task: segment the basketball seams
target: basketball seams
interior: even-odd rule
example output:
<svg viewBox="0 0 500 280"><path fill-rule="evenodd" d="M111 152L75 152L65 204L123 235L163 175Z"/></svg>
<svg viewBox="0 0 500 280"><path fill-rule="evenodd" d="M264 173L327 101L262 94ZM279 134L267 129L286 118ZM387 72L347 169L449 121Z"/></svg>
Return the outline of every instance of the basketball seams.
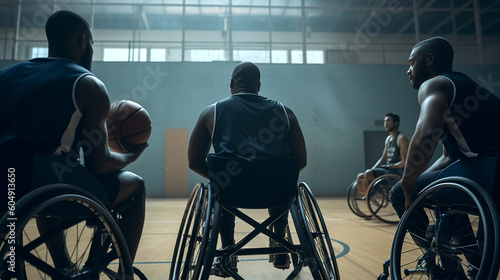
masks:
<svg viewBox="0 0 500 280"><path fill-rule="evenodd" d="M114 150L118 149L122 152L126 152L122 144L124 141L133 146L147 142L152 130L151 118L146 109L136 102L128 100L122 100L113 103L111 106L107 122L109 132L108 135L108 139L110 143L110 148Z"/></svg>

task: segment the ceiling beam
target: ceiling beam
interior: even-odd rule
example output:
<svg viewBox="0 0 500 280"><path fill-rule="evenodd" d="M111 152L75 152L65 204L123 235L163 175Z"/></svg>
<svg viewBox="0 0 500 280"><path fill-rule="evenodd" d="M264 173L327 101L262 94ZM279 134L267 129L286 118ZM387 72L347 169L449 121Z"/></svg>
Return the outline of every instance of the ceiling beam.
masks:
<svg viewBox="0 0 500 280"><path fill-rule="evenodd" d="M440 28L459 13L460 12L464 11L466 7L472 3L472 0L470 0L460 7L460 8L452 10L454 11L454 12L443 20L432 29L429 33L429 34L433 34Z"/></svg>
<svg viewBox="0 0 500 280"><path fill-rule="evenodd" d="M397 34L401 34L405 30L412 24L415 22L415 18L413 16L397 33ZM432 0L422 9L418 11L418 15L420 16L423 12L427 11L427 10L432 4L436 2L436 0Z"/></svg>

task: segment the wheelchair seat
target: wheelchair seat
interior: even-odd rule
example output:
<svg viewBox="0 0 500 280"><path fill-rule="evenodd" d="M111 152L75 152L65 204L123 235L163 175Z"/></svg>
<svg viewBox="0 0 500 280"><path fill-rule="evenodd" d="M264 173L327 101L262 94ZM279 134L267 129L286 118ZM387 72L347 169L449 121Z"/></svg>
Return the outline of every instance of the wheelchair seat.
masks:
<svg viewBox="0 0 500 280"><path fill-rule="evenodd" d="M207 157L208 167L209 165L210 184L214 190L214 194L218 196L218 200L221 204L237 208L266 208L284 205L288 204L296 194L296 188L298 177L300 159L296 158L271 160L256 159L251 161L243 159L218 156L212 154Z"/></svg>

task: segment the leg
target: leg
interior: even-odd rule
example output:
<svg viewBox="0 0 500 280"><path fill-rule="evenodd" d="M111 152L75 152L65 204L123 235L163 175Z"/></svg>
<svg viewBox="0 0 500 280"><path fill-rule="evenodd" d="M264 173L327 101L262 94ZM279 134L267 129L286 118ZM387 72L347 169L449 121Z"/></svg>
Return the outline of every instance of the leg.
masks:
<svg viewBox="0 0 500 280"><path fill-rule="evenodd" d="M365 194L369 184L367 182L366 176L365 174L370 170L368 170L363 173L358 174L356 182L356 188L359 193Z"/></svg>
<svg viewBox="0 0 500 280"><path fill-rule="evenodd" d="M427 216L421 207L413 212L411 217L408 221L408 225L407 227L410 232L414 233L418 236L425 236L426 230L427 230L428 220ZM393 206L397 213L400 218L402 217L405 211L405 199L401 183L401 180L390 190L390 199ZM439 171L424 172L416 181L413 188L412 193L413 191L412 198L414 199L420 191L428 185ZM417 244L422 247L428 248L428 244L424 244L421 239L413 239Z"/></svg>
<svg viewBox="0 0 500 280"><path fill-rule="evenodd" d="M224 248L227 246L234 245L235 243L234 235L235 225L235 216L226 210L222 208L221 219L221 223L220 234L222 246Z"/></svg>
<svg viewBox="0 0 500 280"><path fill-rule="evenodd" d="M46 241L46 246L49 251L51 256L54 263L55 268L60 269L68 267L72 265L70 257L66 244L66 235L64 231L56 233L53 237ZM39 233L42 235L50 231L61 224L62 220L54 218L47 218L43 216L36 218L36 222Z"/></svg>
<svg viewBox="0 0 500 280"><path fill-rule="evenodd" d="M123 213L123 217L118 223L128 246L132 260L134 260L142 233L145 216L145 184L143 179L139 176L131 172L123 171L118 174L118 178L120 183L120 189L116 198L111 207L113 208L131 197L135 197L135 203Z"/></svg>
<svg viewBox="0 0 500 280"><path fill-rule="evenodd" d="M285 236L286 227L288 224L288 212L287 210L285 214L284 214L277 220L276 221L273 226L274 230L275 233L281 237ZM282 207L277 207L269 208L268 211L270 216L276 213L281 212L289 208L287 207L289 206L280 206Z"/></svg>

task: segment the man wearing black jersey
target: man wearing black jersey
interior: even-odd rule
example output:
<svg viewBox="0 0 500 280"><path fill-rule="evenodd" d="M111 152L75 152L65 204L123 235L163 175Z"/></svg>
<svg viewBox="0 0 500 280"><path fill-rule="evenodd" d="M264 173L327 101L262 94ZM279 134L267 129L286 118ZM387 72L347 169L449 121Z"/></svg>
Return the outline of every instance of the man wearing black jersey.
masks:
<svg viewBox="0 0 500 280"><path fill-rule="evenodd" d="M476 83L466 75L452 70L452 65L454 53L451 44L443 37L434 37L418 43L413 48L409 57L409 68L407 73L414 89L418 89L418 98L421 108L414 135L410 141L407 160L402 180L392 188L390 195L393 206L400 217L410 205L420 190L429 185L442 170L454 163L459 166L464 166L473 160L491 156L496 157L500 156L500 105L500 99ZM416 207L407 224L408 230L414 236L414 241L424 249L429 249L431 243L425 239L428 223L427 216L421 207ZM443 144L443 155L427 168L440 139ZM456 215L456 220L464 231L471 231L467 216ZM465 254L468 262L473 265L468 268L478 267L479 261L471 255ZM472 235L461 234L459 239L468 242ZM494 190L490 190L495 197L499 193ZM471 240L472 244L476 244L476 240Z"/></svg>
<svg viewBox="0 0 500 280"><path fill-rule="evenodd" d="M135 197L135 203L123 213L123 218L119 223L133 260L135 256L142 232L145 212L145 184L141 177L131 172L121 170L140 156L148 144L128 148L128 153L121 154L110 151L107 140L106 119L111 105L105 85L90 72L93 50L92 46L93 42L92 32L86 20L73 12L63 10L55 13L48 18L46 28L49 50L49 58L38 58L17 64L0 71L0 112L0 167L16 169L18 199L33 188L50 183L68 183L85 188L90 186L84 183L87 179L97 181L101 186L92 185L96 190L105 189L106 204L112 208L131 197ZM69 259L62 233L54 238L55 242L47 242L55 267L68 275L76 274L75 265ZM57 221L39 218L37 222L40 233L51 229ZM34 174L38 167L53 167L37 181ZM80 147L83 147L84 166L80 165ZM34 160L42 158L46 161L40 165L34 166Z"/></svg>
<svg viewBox="0 0 500 280"><path fill-rule="evenodd" d="M367 170L363 173L358 174L356 184L356 190L361 193L366 193L368 187L375 178L387 173L402 175L403 169L406 162L406 157L408 146L408 138L403 134L399 130L400 119L398 115L394 113L387 113L384 119L384 124L385 130L389 132L389 136L386 138L383 152L381 157L372 168Z"/></svg>

